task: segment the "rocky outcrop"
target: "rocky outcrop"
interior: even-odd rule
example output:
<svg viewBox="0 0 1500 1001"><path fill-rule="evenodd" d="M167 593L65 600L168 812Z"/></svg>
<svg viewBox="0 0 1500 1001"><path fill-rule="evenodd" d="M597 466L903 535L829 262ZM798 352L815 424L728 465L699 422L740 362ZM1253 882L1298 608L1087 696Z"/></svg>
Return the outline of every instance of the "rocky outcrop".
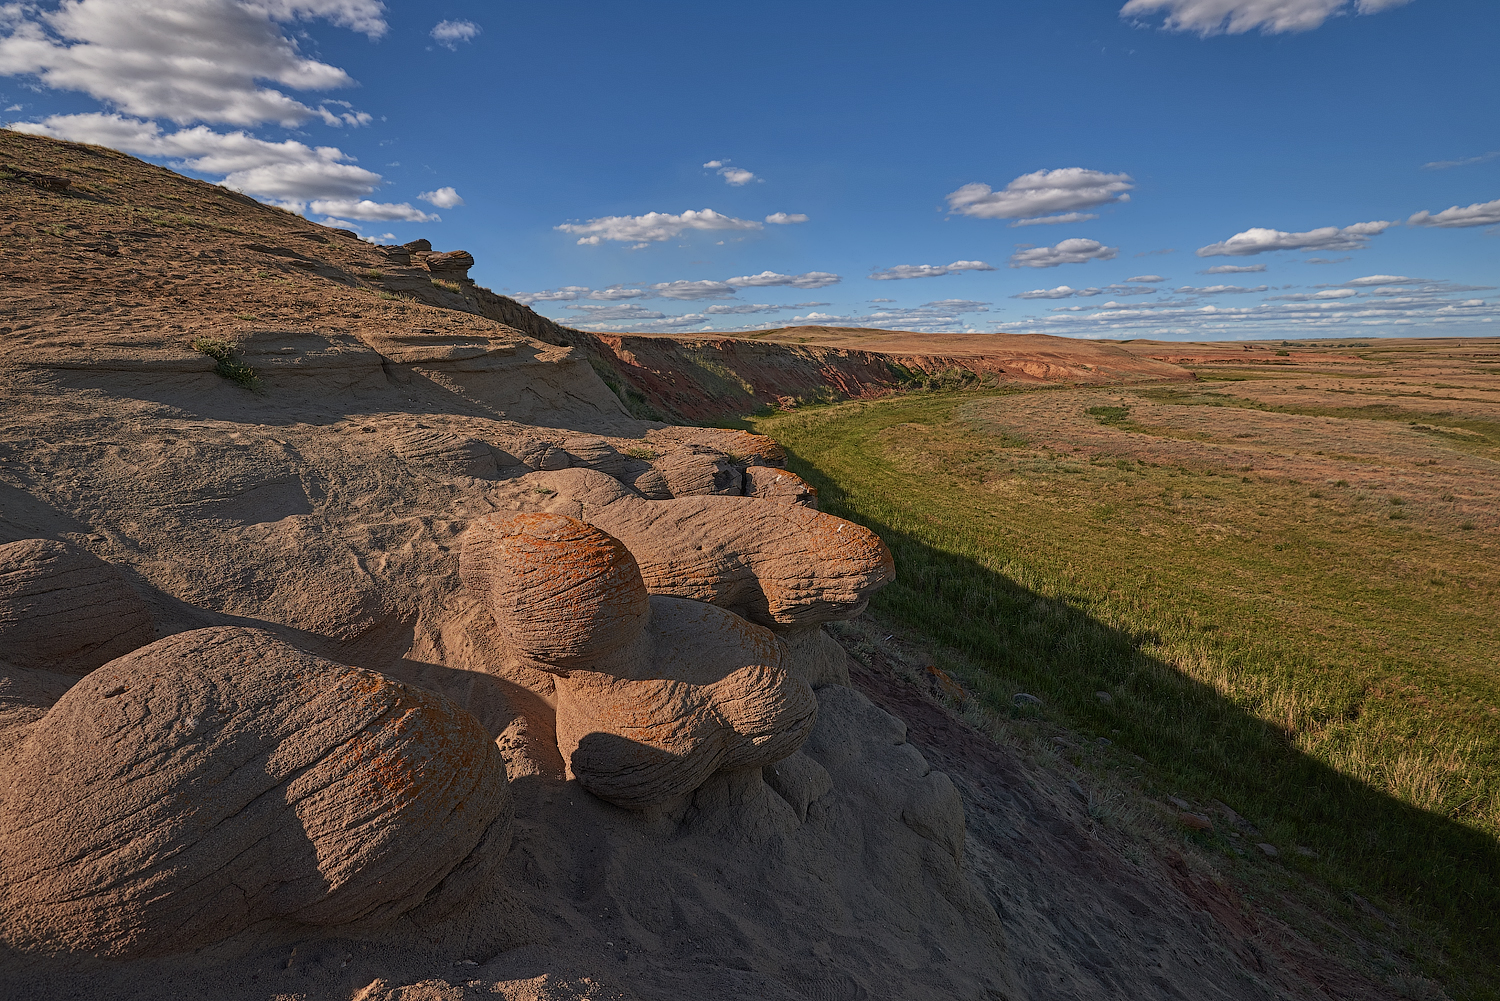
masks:
<svg viewBox="0 0 1500 1001"><path fill-rule="evenodd" d="M86 952L120 959L196 948L268 918L324 926L392 917L422 905L444 908L444 880L468 888L502 857L508 844L509 794L502 758L475 719L434 694L313 656L258 630L219 627L177 634L108 664L75 685L29 730L4 769L0 832L7 849L0 864L0 939L21 950Z"/></svg>
<svg viewBox="0 0 1500 1001"><path fill-rule="evenodd" d="M631 809L658 807L685 799L717 771L761 767L791 755L808 735L817 707L810 688L783 668L784 648L773 634L713 605L648 594L638 564L625 545L598 528L556 513L482 517L465 533L460 566L466 589L487 606L517 656L555 675L557 743L569 771L585 788L606 801Z"/></svg>
<svg viewBox="0 0 1500 1001"><path fill-rule="evenodd" d="M154 628L150 609L117 569L75 545L51 540L29 539L0 546L0 651L13 666L81 675L154 639Z"/></svg>
<svg viewBox="0 0 1500 1001"><path fill-rule="evenodd" d="M685 496L663 501L648 501L614 479L592 470L571 469L527 475L506 485L515 504L586 520L623 542L639 563L648 591L717 604L758 623L776 628L815 624L855 616L865 608L870 595L894 578L893 558L876 534L865 528L804 506L733 496Z"/></svg>
<svg viewBox="0 0 1500 1001"><path fill-rule="evenodd" d="M468 281L468 271L475 265L475 260L470 252L459 250L447 252L430 253L423 257L422 261L434 278L456 281Z"/></svg>

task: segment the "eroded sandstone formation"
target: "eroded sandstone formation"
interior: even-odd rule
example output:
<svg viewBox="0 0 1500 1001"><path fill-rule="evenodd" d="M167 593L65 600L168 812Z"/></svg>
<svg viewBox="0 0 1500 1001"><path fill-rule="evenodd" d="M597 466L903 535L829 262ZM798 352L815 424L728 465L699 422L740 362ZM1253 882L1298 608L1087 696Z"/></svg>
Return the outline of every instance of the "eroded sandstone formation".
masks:
<svg viewBox="0 0 1500 1001"><path fill-rule="evenodd" d="M120 959L198 948L268 918L319 926L386 918L426 905L439 913L457 903L445 889L445 876L461 893L502 860L509 840L510 802L504 763L491 739L472 716L431 693L302 652L261 630L222 626L180 633L110 662L70 688L13 749L0 785L0 939L21 950L86 952Z"/></svg>
<svg viewBox="0 0 1500 1001"><path fill-rule="evenodd" d="M784 670L785 648L772 633L712 604L648 594L638 563L623 543L596 527L557 513L525 513L482 517L465 534L460 565L466 588L486 605L518 656L555 674L557 743L567 766L583 787L603 799L634 810L665 805L689 795L717 771L766 766L792 754L808 735L817 709L810 687Z"/></svg>
<svg viewBox="0 0 1500 1001"><path fill-rule="evenodd" d="M0 546L0 655L16 667L80 675L152 641L155 636L151 612L118 569L76 546L54 540L28 539Z"/></svg>

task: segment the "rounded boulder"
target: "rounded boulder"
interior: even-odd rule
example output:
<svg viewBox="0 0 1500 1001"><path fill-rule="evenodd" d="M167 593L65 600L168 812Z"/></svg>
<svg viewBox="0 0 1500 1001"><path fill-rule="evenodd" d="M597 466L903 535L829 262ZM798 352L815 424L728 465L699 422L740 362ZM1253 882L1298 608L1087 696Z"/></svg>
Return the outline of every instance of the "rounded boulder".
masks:
<svg viewBox="0 0 1500 1001"><path fill-rule="evenodd" d="M479 721L437 695L306 653L259 629L216 627L174 635L105 665L74 685L15 747L0 783L0 938L16 949L127 958L187 951L268 919L323 926L386 918L442 899L444 879L472 887L476 870L493 869L508 847L510 804L504 761Z"/></svg>

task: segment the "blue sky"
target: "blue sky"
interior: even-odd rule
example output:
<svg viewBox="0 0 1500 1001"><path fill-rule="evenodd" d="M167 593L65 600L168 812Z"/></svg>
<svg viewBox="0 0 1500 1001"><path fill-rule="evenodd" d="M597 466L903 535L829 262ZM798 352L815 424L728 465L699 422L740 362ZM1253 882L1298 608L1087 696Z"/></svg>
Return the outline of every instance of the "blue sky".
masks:
<svg viewBox="0 0 1500 1001"><path fill-rule="evenodd" d="M1496 335L1500 299L1500 4L1487 0L1055 0L1049 3L611 4L380 3L372 0L84 0L0 5L0 105L12 127L108 144L392 243L420 237L476 254L475 279L564 322L597 330L731 330L816 322L906 329L1188 339Z"/></svg>

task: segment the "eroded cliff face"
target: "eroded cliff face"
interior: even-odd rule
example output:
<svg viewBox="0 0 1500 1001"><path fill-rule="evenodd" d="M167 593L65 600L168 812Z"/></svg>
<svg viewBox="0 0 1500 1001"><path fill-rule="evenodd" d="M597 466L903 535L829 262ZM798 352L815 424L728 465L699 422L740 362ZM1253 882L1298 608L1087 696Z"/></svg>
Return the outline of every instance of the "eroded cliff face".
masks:
<svg viewBox="0 0 1500 1001"><path fill-rule="evenodd" d="M25 996L451 998L477 991L508 998L895 997L907 998L1180 997L1185 983L1218 997L1318 996L1288 964L1233 949L1245 929L1197 920L1203 898L1238 914L1226 892L1123 862L1070 801L941 710L845 655L823 624L855 615L895 569L874 533L822 514L772 442L740 432L673 426L633 418L572 334L464 280L470 258L417 245L389 251L113 152L0 132L6 253L0 266L0 632L0 979ZM892 708L923 720L920 748Z"/></svg>

